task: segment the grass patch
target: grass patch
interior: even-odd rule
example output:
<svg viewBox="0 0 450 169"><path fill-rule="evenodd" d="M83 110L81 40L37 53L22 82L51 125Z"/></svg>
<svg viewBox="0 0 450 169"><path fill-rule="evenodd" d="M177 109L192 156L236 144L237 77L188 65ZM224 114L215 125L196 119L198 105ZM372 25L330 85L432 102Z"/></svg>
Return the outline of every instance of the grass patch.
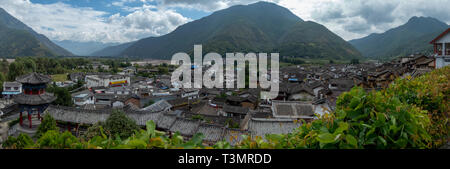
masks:
<svg viewBox="0 0 450 169"><path fill-rule="evenodd" d="M67 79L67 74L54 74L56 75L51 75L53 83L54 82L62 82L67 81L68 77Z"/></svg>

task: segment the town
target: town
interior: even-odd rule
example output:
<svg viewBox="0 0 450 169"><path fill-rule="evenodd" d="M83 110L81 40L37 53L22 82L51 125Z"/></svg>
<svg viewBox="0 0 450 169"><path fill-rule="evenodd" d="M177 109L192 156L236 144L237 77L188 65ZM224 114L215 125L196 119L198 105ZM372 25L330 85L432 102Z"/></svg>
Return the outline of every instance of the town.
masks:
<svg viewBox="0 0 450 169"><path fill-rule="evenodd" d="M140 64L126 64L118 71L112 72L110 66L97 62L89 66L92 72L77 72L66 74L68 80L62 81L56 81L51 76L34 72L18 76L12 81L3 82L3 86L1 104L0 143L10 136L18 136L21 132L31 136L35 134L45 115L49 115L55 119L61 131L70 131L75 137L81 137L88 131L90 127L100 122L105 122L113 111L121 111L129 118L135 121L138 126L145 128L147 121L154 121L157 130L164 131L170 135L178 133L187 140L197 133L201 133L205 136L203 140L204 144L212 145L219 141L225 140L235 144L241 141L243 135L264 137L268 134L285 134L291 132L303 123L313 121L319 117L331 112L335 109L337 98L344 92L348 91L355 86L363 87L367 91L384 89L397 78L414 78L436 69L446 66L450 64L450 48L446 48L445 44L450 44L450 33L449 29L430 42L435 50L433 55L415 54L398 58L386 63L376 63L372 62L345 64L304 64L281 67L280 72L279 95L273 99L265 99L260 96L261 89L234 89L180 88L176 85L171 83L171 74L177 66L164 63L158 65ZM47 91L49 87L64 88L71 88L70 95L70 106L54 103L58 96ZM78 69L86 69L86 65L78 65ZM192 71L198 67L192 65Z"/></svg>

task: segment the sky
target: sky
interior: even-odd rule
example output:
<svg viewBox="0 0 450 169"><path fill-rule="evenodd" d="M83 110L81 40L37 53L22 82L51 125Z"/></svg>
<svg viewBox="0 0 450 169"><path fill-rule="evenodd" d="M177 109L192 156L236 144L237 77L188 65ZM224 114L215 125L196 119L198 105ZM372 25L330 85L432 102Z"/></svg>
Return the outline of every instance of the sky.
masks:
<svg viewBox="0 0 450 169"><path fill-rule="evenodd" d="M45 35L54 41L69 40L80 42L123 43L153 36L159 36L169 33L181 25L209 15L215 11L239 4L245 5L257 2L257 0L0 0L0 7L32 28L37 32ZM349 40L366 36L372 33L381 33L391 28L404 24L413 16L426 16L433 17L449 24L450 20L450 13L448 8L450 0L266 0L287 8L304 20L312 21L322 24L345 40Z"/></svg>

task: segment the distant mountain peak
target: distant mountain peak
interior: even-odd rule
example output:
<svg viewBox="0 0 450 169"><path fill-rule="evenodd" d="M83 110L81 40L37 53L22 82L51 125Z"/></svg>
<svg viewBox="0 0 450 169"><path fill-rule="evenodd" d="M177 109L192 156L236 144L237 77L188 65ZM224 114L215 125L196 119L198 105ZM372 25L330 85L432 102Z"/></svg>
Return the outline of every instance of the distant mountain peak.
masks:
<svg viewBox="0 0 450 169"><path fill-rule="evenodd" d="M390 29L385 32L376 34L371 34L368 36L361 38L348 41L353 45L366 57L373 57L387 59L398 56L408 55L412 53L420 52L426 54L432 50L432 46L428 44L429 41L440 33L448 28L447 24L433 17L415 16L409 19L406 23L397 27Z"/></svg>
<svg viewBox="0 0 450 169"><path fill-rule="evenodd" d="M31 28L10 14L5 10L1 8L0 9L0 25L2 25L9 29L16 30L25 31L32 35L39 42L47 48L53 53L57 55L68 56L74 55L65 49L57 45L52 42L46 37L43 35L36 32ZM3 50L7 50L9 49L5 49Z"/></svg>
<svg viewBox="0 0 450 169"><path fill-rule="evenodd" d="M278 52L282 56L310 58L326 58L339 59L343 60L353 58L360 58L361 54L352 46L341 38L330 31L322 25L311 22L304 22L303 20L286 8L270 2L259 2L251 4L234 6L214 12L210 15L180 26L176 29L168 34L158 37L151 37L142 39L128 46L118 53L109 53L109 55L116 56L143 57L148 57L156 59L169 59L174 54L180 52L193 53L193 44L203 44L203 53L214 52L221 54L232 52ZM94 54L105 55L105 52L97 52ZM108 48L103 51L112 49Z"/></svg>
<svg viewBox="0 0 450 169"><path fill-rule="evenodd" d="M414 16L412 17L411 17L405 25L421 25L432 24L436 24L447 25L447 24L435 18L431 17L418 16Z"/></svg>

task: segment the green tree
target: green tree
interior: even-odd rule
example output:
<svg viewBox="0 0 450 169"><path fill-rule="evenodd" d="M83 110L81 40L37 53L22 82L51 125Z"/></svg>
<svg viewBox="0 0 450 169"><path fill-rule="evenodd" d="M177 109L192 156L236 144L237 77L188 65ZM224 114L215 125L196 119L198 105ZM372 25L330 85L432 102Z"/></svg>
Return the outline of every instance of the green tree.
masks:
<svg viewBox="0 0 450 169"><path fill-rule="evenodd" d="M352 59L350 63L353 64L359 64L359 59Z"/></svg>
<svg viewBox="0 0 450 169"><path fill-rule="evenodd" d="M26 73L24 66L21 62L14 62L9 65L9 69L7 79L10 81L14 81L16 77L23 75Z"/></svg>
<svg viewBox="0 0 450 169"><path fill-rule="evenodd" d="M126 116L124 112L120 111L114 110L111 114L106 121L105 126L105 130L107 130L110 134L111 132L111 136L118 136L121 138L126 138L131 136L134 132L134 131L139 130L139 128L134 120L131 119Z"/></svg>
<svg viewBox="0 0 450 169"><path fill-rule="evenodd" d="M57 98L53 103L54 104L64 106L72 106L73 104L72 98L70 93L67 88L65 88L57 87L55 84L47 89L49 92L53 92Z"/></svg>
<svg viewBox="0 0 450 169"><path fill-rule="evenodd" d="M56 124L56 121L51 115L47 114L43 117L43 120L41 124L38 127L37 131L35 135L36 138L40 138L42 135L48 131L53 130L57 131L59 130Z"/></svg>
<svg viewBox="0 0 450 169"><path fill-rule="evenodd" d="M3 84L6 79L2 72L0 72L0 92L2 92L3 88Z"/></svg>
<svg viewBox="0 0 450 169"><path fill-rule="evenodd" d="M10 136L8 138L2 145L4 148L16 149L20 149L32 147L34 144L34 143L30 136L26 135L28 134L21 133L17 138Z"/></svg>
<svg viewBox="0 0 450 169"><path fill-rule="evenodd" d="M58 149L73 148L80 143L78 139L69 132L67 131L63 133L59 133L59 132L54 130L50 130L46 132L37 140L37 145L41 148L54 148Z"/></svg>
<svg viewBox="0 0 450 169"><path fill-rule="evenodd" d="M82 136L83 139L86 140L90 140L96 136L104 137L102 136L104 135L110 135L110 133L106 132L103 127L104 125L105 127L105 123L102 122L98 122L100 123L97 123L88 128L88 129Z"/></svg>

